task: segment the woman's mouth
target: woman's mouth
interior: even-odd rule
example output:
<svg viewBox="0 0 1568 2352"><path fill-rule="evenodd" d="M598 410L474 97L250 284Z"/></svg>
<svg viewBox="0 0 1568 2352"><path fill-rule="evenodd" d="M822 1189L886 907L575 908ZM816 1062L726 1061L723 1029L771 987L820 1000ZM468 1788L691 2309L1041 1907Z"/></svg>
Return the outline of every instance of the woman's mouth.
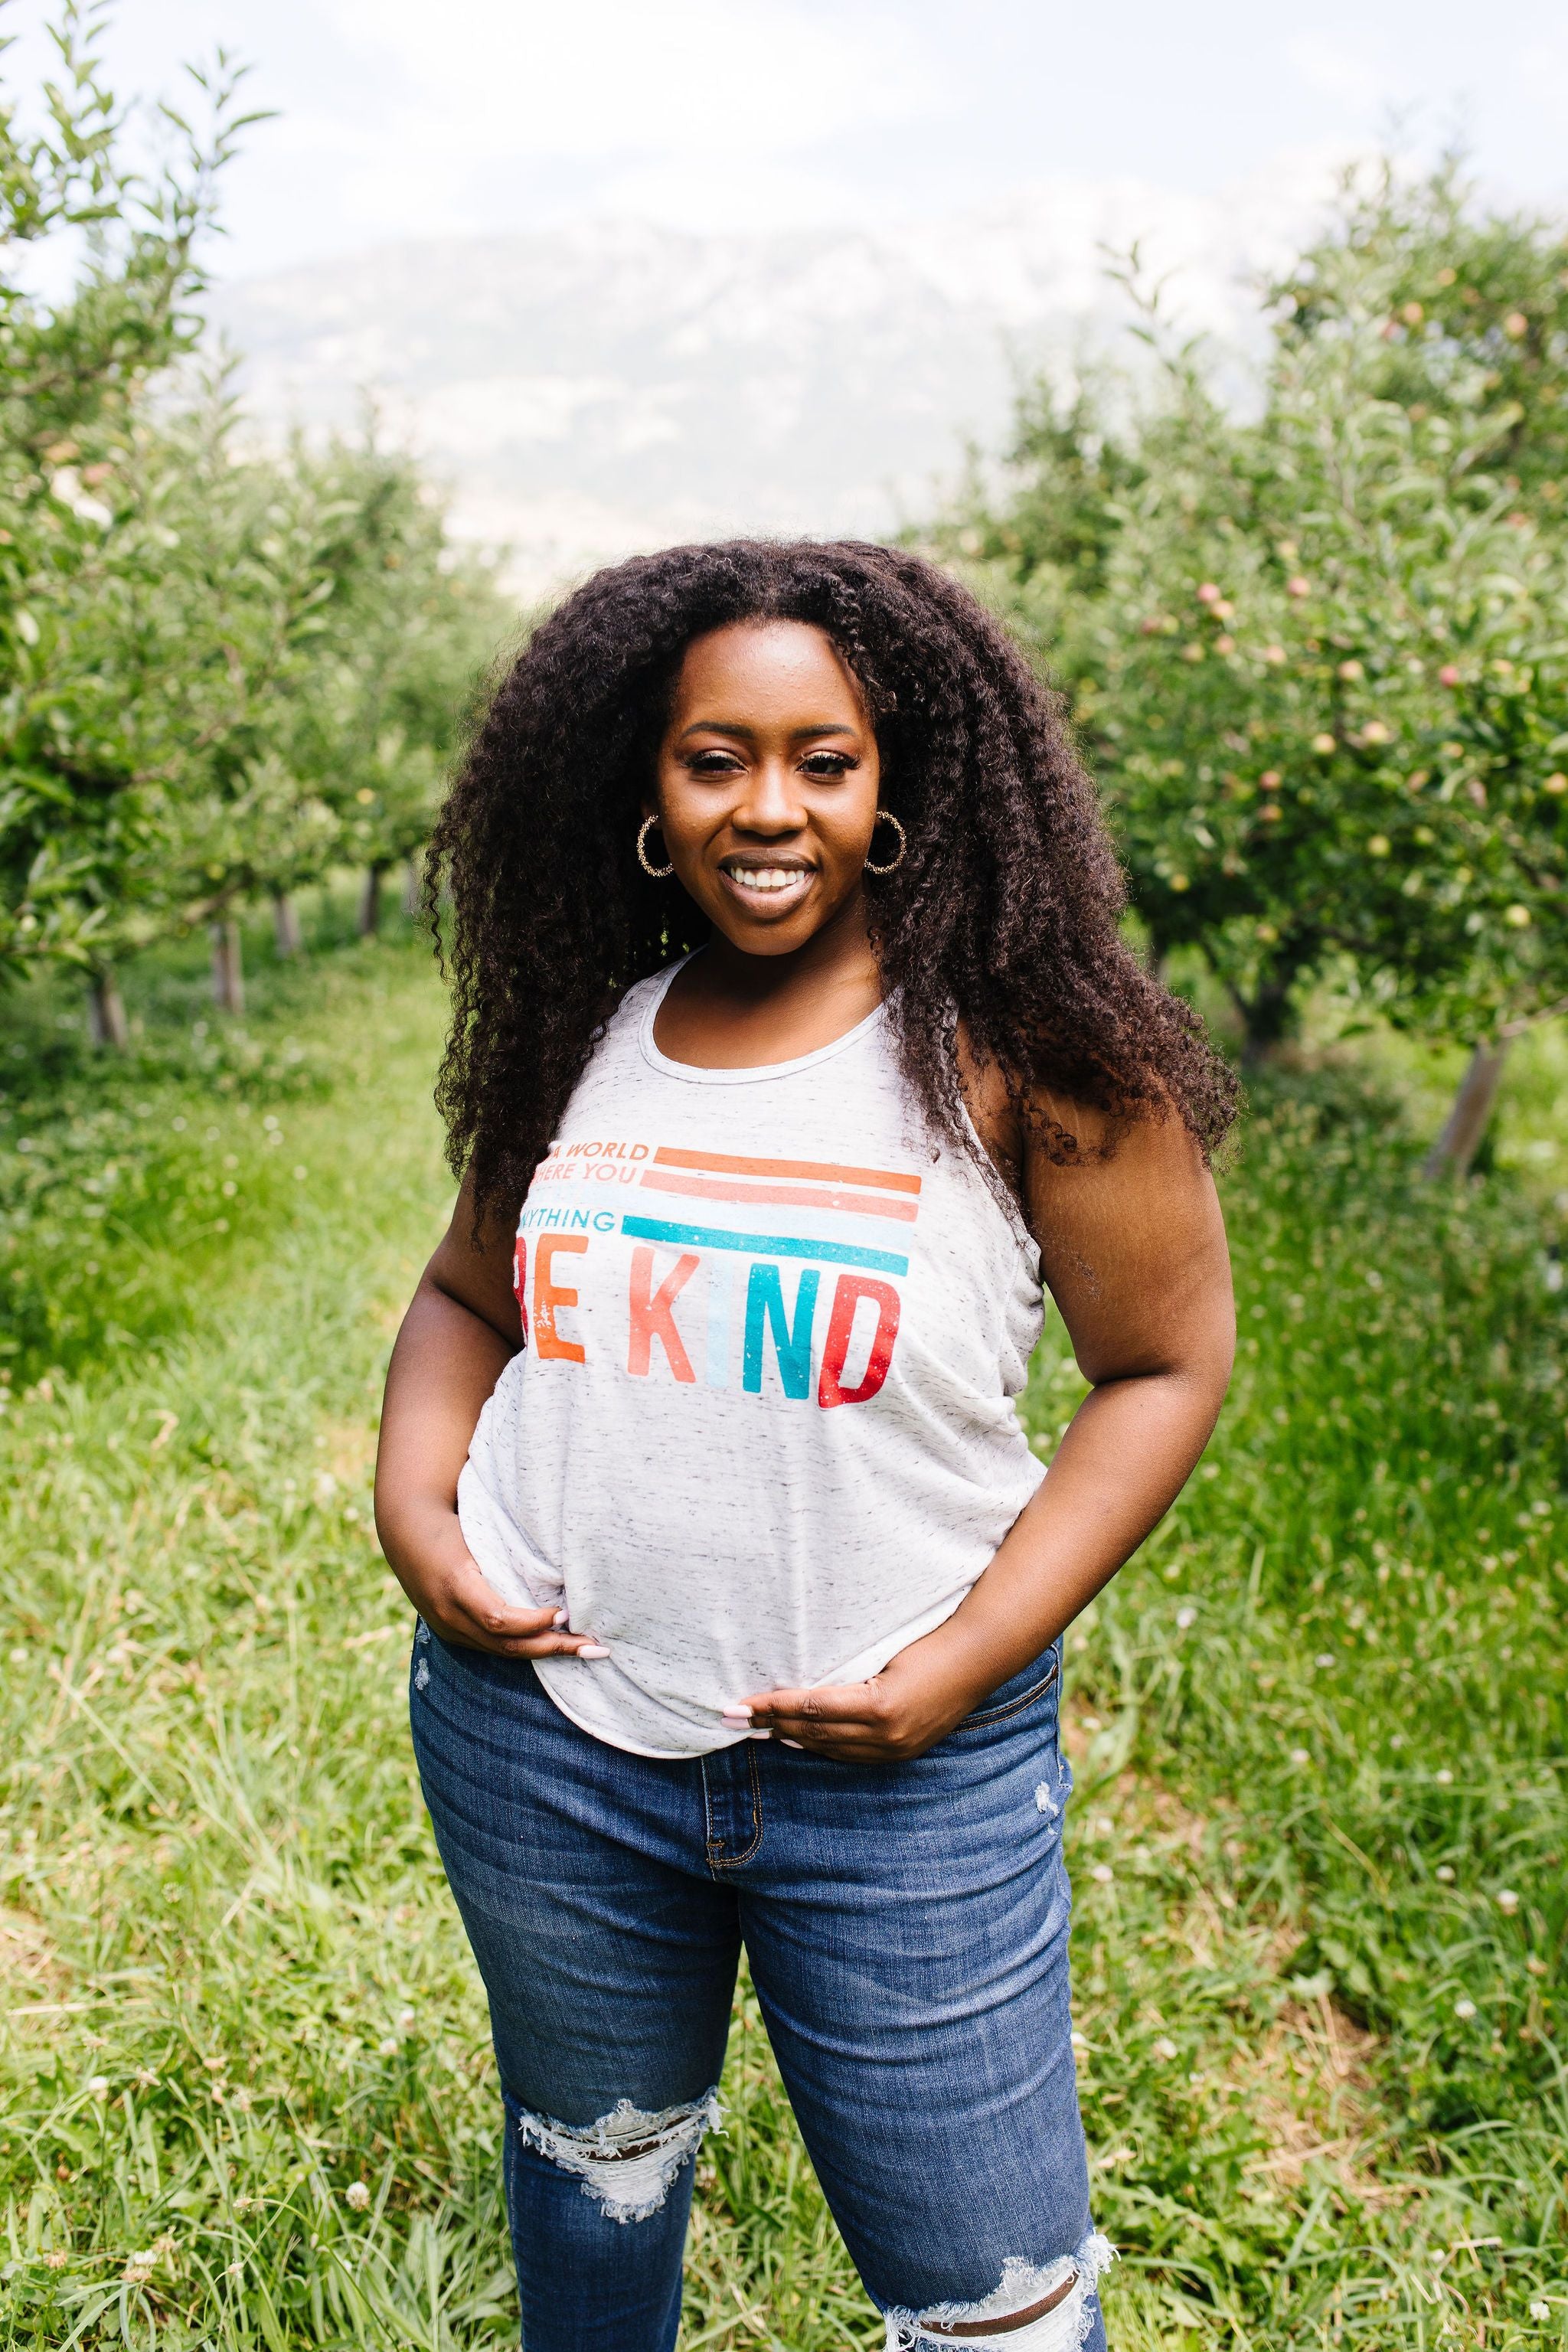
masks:
<svg viewBox="0 0 1568 2352"><path fill-rule="evenodd" d="M728 889L751 910L773 913L795 905L809 887L815 868L804 864L731 859L718 869Z"/></svg>

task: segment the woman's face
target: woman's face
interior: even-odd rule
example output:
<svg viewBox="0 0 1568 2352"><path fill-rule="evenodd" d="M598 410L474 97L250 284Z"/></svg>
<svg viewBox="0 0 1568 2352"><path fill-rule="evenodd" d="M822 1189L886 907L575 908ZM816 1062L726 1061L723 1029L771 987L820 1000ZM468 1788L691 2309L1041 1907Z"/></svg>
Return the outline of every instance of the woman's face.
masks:
<svg viewBox="0 0 1568 2352"><path fill-rule="evenodd" d="M785 955L837 919L857 915L878 804L879 769L877 744L855 681L825 633L803 622L770 621L727 625L692 641L683 660L658 761L657 799L646 806L660 822L647 846L657 864L660 833L683 887L735 948L753 955Z"/></svg>

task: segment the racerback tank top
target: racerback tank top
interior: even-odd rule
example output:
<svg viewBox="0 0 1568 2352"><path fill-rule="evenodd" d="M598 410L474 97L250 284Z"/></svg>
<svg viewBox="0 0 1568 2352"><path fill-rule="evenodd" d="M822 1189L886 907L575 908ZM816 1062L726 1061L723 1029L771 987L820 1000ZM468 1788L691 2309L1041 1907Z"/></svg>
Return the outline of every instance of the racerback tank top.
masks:
<svg viewBox="0 0 1568 2352"><path fill-rule="evenodd" d="M907 1095L881 1008L837 1041L796 1060L758 1067L708 1069L669 1060L653 1041L654 1017L679 965L629 989L593 1055L520 1213L514 1276L527 1339L484 1407L458 1486L458 1515L470 1552L489 1580L518 1606L568 1605L573 1630L596 1632L609 1658L537 1660L540 1681L565 1716L607 1743L647 1756L696 1756L742 1738L720 1721L723 1704L759 1690L861 1679L948 1617L972 1587L1044 1475L1014 1408L1043 1318L1039 1254L1020 1219L965 1150L931 1138Z"/></svg>

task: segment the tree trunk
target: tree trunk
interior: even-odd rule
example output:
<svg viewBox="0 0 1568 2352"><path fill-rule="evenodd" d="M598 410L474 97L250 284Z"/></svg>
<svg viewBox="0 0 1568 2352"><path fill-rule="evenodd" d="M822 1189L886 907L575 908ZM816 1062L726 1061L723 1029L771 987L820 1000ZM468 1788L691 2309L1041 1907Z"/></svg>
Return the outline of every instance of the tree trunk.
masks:
<svg viewBox="0 0 1568 2352"><path fill-rule="evenodd" d="M240 931L237 919L224 917L212 925L212 987L215 1003L223 1012L241 1017L246 1009Z"/></svg>
<svg viewBox="0 0 1568 2352"><path fill-rule="evenodd" d="M1245 1028L1242 1059L1243 1069L1257 1069L1269 1060L1294 1026L1293 985L1295 974L1267 981L1253 998L1235 997Z"/></svg>
<svg viewBox="0 0 1568 2352"><path fill-rule="evenodd" d="M123 1051L128 1044L128 1027L125 1012L116 976L110 967L100 967L92 971L89 978L89 1019L91 1041L96 1047Z"/></svg>
<svg viewBox="0 0 1568 2352"><path fill-rule="evenodd" d="M290 959L300 953L302 946L301 933L296 901L290 893L279 889L273 892L276 950L280 959Z"/></svg>
<svg viewBox="0 0 1568 2352"><path fill-rule="evenodd" d="M1505 1037L1488 1043L1479 1043L1474 1049L1444 1127L1423 1164L1423 1176L1432 1180L1446 1174L1462 1178L1469 1169L1489 1124L1509 1049L1509 1040Z"/></svg>
<svg viewBox="0 0 1568 2352"><path fill-rule="evenodd" d="M411 919L416 919L420 914L422 898L422 876L420 861L412 857L407 863L404 899L404 912Z"/></svg>
<svg viewBox="0 0 1568 2352"><path fill-rule="evenodd" d="M361 939L377 936L380 928L382 883L384 867L378 864L373 864L365 868L360 900L357 929Z"/></svg>

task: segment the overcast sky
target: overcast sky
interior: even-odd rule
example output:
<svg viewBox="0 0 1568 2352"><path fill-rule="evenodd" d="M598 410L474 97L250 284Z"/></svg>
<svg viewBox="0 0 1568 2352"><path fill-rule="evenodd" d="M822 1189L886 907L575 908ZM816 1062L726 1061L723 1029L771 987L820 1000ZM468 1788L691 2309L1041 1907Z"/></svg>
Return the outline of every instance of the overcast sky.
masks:
<svg viewBox="0 0 1568 2352"><path fill-rule="evenodd" d="M1568 205L1568 12L1559 0L1301 0L1290 9L1266 0L121 0L109 47L125 93L175 89L180 61L226 46L253 62L251 98L280 117L252 131L227 184L221 275L251 275L414 235L534 228L584 216L626 213L699 230L877 223L969 210L1043 178L1136 179L1173 189L1208 193L1278 163L1293 170L1376 139L1396 111L1426 146L1461 128L1481 173L1503 194L1537 205ZM15 85L34 78L44 0L5 0L0 25L23 35L0 70Z"/></svg>

